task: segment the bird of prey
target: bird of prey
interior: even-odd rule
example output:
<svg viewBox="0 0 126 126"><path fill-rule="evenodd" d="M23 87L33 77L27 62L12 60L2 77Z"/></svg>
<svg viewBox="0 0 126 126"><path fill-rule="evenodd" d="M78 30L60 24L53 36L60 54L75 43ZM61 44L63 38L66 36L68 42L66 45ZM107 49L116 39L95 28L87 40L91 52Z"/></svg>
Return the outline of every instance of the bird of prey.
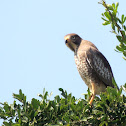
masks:
<svg viewBox="0 0 126 126"><path fill-rule="evenodd" d="M104 56L97 48L94 44L89 41L85 40L84 40L79 36L77 34L71 33L72 34L68 34L63 38L65 39L65 43L74 53L74 57L77 68L79 73L81 77L85 83L89 88L92 94L91 97L89 104L92 104L93 100L95 96L96 95L101 93L99 92L104 92L107 86L113 87L114 89L114 86L112 82L113 75L112 70L107 60Z"/></svg>

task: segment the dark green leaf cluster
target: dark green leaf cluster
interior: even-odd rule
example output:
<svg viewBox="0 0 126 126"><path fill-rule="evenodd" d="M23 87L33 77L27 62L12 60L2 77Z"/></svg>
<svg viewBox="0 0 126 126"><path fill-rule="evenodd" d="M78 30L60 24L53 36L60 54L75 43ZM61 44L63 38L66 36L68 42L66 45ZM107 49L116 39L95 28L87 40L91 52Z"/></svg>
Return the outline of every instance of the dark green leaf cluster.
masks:
<svg viewBox="0 0 126 126"><path fill-rule="evenodd" d="M118 9L119 3L113 3L112 5L108 4L105 4L107 3L103 0L102 0L101 4L105 7L105 11L106 12L102 13L102 19L104 20L103 25L107 25L111 24L112 32L115 33L117 38L120 43L117 47L116 45L116 51L121 52L122 52L125 57L126 57L126 25L125 27L126 16L123 15L125 14L121 15L121 18L118 18Z"/></svg>
<svg viewBox="0 0 126 126"><path fill-rule="evenodd" d="M0 118L3 119L3 125L8 126L21 126L19 125L26 126L32 126L37 125L35 126L50 125L63 125L72 126L76 125L81 126L79 125L90 126L98 126L96 125L105 126L116 126L120 125L121 126L125 126L126 124L126 96L122 94L122 88L119 90L109 87L108 87L106 92L97 97L97 95L95 98L92 107L88 104L90 96L90 93L88 89L88 94L84 94L84 99L76 99L71 93L69 94L61 88L58 90L62 92L60 97L59 95L55 96L53 100L51 100L50 101L48 92L44 90L43 94L39 94L40 100L33 98L30 103L26 100L26 96L23 94L21 90L19 90L19 94L13 94L14 100L13 104L9 105L8 103L1 103L0 112ZM125 85L123 88L125 89Z"/></svg>

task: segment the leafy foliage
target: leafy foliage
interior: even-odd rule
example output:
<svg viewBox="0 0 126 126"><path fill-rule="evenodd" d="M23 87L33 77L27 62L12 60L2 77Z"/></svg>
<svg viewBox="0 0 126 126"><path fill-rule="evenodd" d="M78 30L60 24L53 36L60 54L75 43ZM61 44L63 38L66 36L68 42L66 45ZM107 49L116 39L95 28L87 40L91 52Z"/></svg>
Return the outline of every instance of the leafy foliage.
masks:
<svg viewBox="0 0 126 126"><path fill-rule="evenodd" d="M124 56L123 58L126 60L126 27L125 23L126 19L126 15L125 17L123 13L121 16L121 18L118 17L119 13L118 14L118 9L119 3L113 3L112 5L108 4L105 4L107 3L103 0L102 1L100 4L101 4L105 7L105 11L106 12L102 13L102 19L104 20L103 25L109 25L110 23L112 30L112 31L116 36L117 40L121 43L117 46L116 47L116 51L121 52L122 52Z"/></svg>
<svg viewBox="0 0 126 126"><path fill-rule="evenodd" d="M86 125L84 126L92 125L90 126L97 125L103 126L116 125L114 126L119 125L125 126L126 124L126 96L122 94L122 88L119 90L109 87L108 87L106 92L101 94L99 98L96 96L92 106L91 107L88 103L89 101L90 93L88 89L88 94L84 94L84 99L76 99L71 93L69 94L61 88L58 90L61 92L61 96L57 95L58 96L55 96L53 100L50 100L49 97L48 93L44 88L43 94L39 94L40 100L33 98L30 103L26 100L26 96L22 93L22 90L19 90L19 94L13 94L14 100L13 104L9 105L8 103L1 103L0 112L0 119L4 119L3 124L3 125L10 126L10 125L15 126L21 126L19 125L27 126L31 126L35 125L39 126L44 125L68 125L66 126L73 125ZM21 104L17 104L17 100L19 103ZM123 88L125 89L125 85Z"/></svg>

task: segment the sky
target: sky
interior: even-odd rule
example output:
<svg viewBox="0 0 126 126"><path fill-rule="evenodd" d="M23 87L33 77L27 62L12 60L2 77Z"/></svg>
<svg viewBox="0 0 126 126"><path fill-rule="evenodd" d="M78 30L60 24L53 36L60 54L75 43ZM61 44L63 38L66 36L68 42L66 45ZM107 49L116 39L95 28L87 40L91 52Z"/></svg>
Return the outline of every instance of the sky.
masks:
<svg viewBox="0 0 126 126"><path fill-rule="evenodd" d="M87 93L87 87L81 78L77 70L74 59L74 55L72 51L66 47L64 40L64 36L69 33L76 33L86 40L93 42L97 47L104 55L108 60L112 68L118 86L123 85L126 81L125 75L126 67L126 61L121 57L124 56L120 53L117 53L114 49L119 43L116 38L114 34L111 33L111 27L102 25L101 13L105 12L104 11L104 7L102 5L98 4L98 0L94 1L90 0L81 0L77 1L73 0L19 0L0 0L0 63L0 102L8 102L10 105L14 100L12 94L14 93L18 93L20 88L27 97L28 102L33 98L38 98L37 94L43 93L43 88L50 93L53 92L52 98L56 95L60 95L59 88L62 88L73 95L77 98L83 98L83 93ZM119 3L119 14L126 14L126 10L125 6L126 2L121 0ZM117 1L113 0L111 1L107 0L106 2L110 4ZM2 123L0 119L0 124Z"/></svg>

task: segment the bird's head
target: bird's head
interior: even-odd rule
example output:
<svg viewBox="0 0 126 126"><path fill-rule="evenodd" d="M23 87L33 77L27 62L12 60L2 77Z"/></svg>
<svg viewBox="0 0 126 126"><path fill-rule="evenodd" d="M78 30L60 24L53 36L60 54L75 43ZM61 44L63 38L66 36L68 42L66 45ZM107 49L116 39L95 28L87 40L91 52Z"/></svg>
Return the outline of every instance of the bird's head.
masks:
<svg viewBox="0 0 126 126"><path fill-rule="evenodd" d="M72 34L68 34L63 38L65 39L65 43L67 46L68 47L73 51L75 52L76 48L80 45L82 38L81 40L81 36L80 38L77 34L73 33L70 33Z"/></svg>

